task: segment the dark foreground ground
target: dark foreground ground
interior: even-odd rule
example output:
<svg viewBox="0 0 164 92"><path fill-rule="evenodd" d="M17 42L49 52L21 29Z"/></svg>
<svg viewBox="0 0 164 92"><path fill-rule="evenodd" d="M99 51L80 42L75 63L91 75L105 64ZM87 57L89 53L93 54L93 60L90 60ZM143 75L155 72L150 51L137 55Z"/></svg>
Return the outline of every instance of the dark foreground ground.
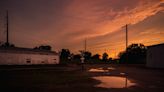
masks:
<svg viewBox="0 0 164 92"><path fill-rule="evenodd" d="M164 92L164 70L160 69L152 69L144 68L143 66L139 66L129 65L128 66L122 65L112 65L102 64L98 65L94 64L95 65L85 65L85 70L83 71L81 70L81 66L79 65L57 66L56 65L48 66L28 66L30 67L24 66L16 66L12 67L6 66L0 66L0 92ZM133 82L137 84L137 85L125 88L109 88L95 87L95 85L97 85L101 83L101 82L92 78L92 77L99 76L123 76L125 75L120 75L121 72L126 72L127 74L127 78ZM88 70L94 68L101 68L107 71L104 72L89 72ZM107 69L111 67L115 69Z"/></svg>

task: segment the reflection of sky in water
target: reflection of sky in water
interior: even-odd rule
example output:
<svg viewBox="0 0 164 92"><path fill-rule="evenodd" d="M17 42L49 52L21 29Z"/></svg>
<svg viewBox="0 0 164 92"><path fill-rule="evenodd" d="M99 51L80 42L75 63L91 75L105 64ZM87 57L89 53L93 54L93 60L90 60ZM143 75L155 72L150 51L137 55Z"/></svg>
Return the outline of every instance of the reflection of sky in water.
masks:
<svg viewBox="0 0 164 92"><path fill-rule="evenodd" d="M110 88L122 88L126 87L126 78L124 77L120 77L106 76L97 76L99 77L94 77L92 78L100 81L101 81L101 83L95 86L97 87ZM129 82L131 81L127 79L127 87L133 86L137 84L135 83Z"/></svg>
<svg viewBox="0 0 164 92"><path fill-rule="evenodd" d="M89 69L89 72L106 72L110 70L115 70L115 68L109 67L107 68L93 68Z"/></svg>

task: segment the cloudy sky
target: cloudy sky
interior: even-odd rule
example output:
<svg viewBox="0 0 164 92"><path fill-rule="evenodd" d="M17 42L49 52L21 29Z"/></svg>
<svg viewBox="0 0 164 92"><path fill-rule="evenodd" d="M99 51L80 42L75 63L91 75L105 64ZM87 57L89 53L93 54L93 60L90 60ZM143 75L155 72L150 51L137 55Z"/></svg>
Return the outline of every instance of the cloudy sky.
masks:
<svg viewBox="0 0 164 92"><path fill-rule="evenodd" d="M97 53L101 54L106 51L112 57L116 56L118 52L125 50L125 30L124 25L128 24L129 33L129 44L134 43L142 43L147 46L155 44L164 43L164 0L0 0L0 41L3 42L5 41L5 18L6 10L10 11L9 12L9 18L10 42L20 47L30 47L30 48L41 45L45 45L47 44L52 46L54 50L58 51L62 48L67 48L76 53L84 48L84 39L87 38L87 49L93 53Z"/></svg>

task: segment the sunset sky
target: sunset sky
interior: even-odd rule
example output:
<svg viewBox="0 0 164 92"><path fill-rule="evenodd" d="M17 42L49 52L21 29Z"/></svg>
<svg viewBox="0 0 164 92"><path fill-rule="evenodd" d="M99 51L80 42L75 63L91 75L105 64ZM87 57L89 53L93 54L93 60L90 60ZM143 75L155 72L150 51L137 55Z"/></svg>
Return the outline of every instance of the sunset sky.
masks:
<svg viewBox="0 0 164 92"><path fill-rule="evenodd" d="M5 18L6 10L10 11L9 12L9 20L10 42L14 44L19 47L27 47L32 48L36 46L43 45L51 45L54 50L58 51L63 48L67 48L71 50L71 52L77 53L80 50L84 49L84 39L87 38L87 50L92 52L93 54L97 53L101 54L106 51L110 57L114 57L121 51L125 50L125 30L124 25L128 24L129 33L129 44L134 43L142 43L147 46L155 44L164 43L164 0L0 0L0 41L3 42L5 41Z"/></svg>

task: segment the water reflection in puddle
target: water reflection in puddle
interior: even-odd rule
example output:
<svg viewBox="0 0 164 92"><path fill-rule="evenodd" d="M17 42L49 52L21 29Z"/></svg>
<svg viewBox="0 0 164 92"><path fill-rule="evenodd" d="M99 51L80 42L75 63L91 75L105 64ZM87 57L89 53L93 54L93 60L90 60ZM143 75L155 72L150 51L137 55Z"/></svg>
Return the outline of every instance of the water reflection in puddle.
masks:
<svg viewBox="0 0 164 92"><path fill-rule="evenodd" d="M106 76L97 76L99 77L94 77L92 78L100 81L101 81L101 83L97 85L96 86L96 87L111 88L123 88L132 86L136 85L136 83L132 83L131 81L127 79L127 81L125 77L120 77Z"/></svg>
<svg viewBox="0 0 164 92"><path fill-rule="evenodd" d="M115 68L109 67L107 68L93 68L89 69L89 72L108 72L110 70L115 70Z"/></svg>

